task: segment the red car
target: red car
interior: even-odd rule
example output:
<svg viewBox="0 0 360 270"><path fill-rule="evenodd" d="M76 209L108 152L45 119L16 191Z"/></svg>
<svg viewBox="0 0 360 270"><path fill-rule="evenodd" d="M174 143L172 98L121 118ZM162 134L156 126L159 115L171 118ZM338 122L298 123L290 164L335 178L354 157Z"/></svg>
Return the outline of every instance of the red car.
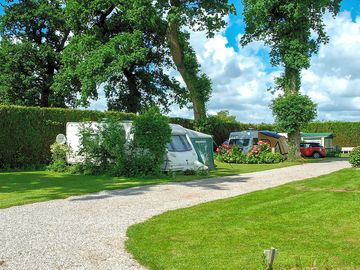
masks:
<svg viewBox="0 0 360 270"><path fill-rule="evenodd" d="M326 149L319 143L301 143L300 146L300 151L302 156L307 157L321 158L326 156Z"/></svg>

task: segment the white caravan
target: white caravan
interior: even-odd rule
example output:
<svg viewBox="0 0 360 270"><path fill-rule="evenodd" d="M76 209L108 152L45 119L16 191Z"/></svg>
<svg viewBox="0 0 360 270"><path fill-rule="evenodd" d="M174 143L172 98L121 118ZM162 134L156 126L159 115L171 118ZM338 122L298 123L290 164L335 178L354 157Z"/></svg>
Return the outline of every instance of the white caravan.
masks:
<svg viewBox="0 0 360 270"><path fill-rule="evenodd" d="M166 154L162 168L165 171L179 171L190 170L209 169L205 165L198 161L197 154L191 141L187 134L186 129L179 125L172 124L170 125L172 132L171 141L168 145ZM79 153L80 145L80 130L83 125L92 128L96 133L99 123L97 122L88 122L84 123L70 122L66 126L66 140L70 149L70 153L66 161L70 164L74 164L82 161L82 157ZM124 121L120 123L124 126L126 137L126 141L130 142L133 138L133 134L131 133L132 121Z"/></svg>

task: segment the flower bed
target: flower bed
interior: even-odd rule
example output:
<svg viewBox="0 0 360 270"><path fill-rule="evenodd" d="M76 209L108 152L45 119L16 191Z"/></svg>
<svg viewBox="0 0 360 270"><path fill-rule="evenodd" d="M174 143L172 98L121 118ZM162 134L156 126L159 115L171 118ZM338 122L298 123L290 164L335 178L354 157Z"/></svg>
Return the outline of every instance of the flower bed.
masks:
<svg viewBox="0 0 360 270"><path fill-rule="evenodd" d="M279 163L285 161L285 157L279 153L272 153L269 145L265 142L259 141L257 145L254 145L251 151L245 154L238 146L234 145L230 146L231 145L224 144L217 149L216 158L218 161L227 163L248 164L268 164Z"/></svg>

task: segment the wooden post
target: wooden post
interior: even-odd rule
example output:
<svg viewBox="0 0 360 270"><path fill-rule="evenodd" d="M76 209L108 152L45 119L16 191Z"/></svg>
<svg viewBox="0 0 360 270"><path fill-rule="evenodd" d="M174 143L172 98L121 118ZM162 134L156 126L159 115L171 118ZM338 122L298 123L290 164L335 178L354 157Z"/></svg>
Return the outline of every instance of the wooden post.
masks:
<svg viewBox="0 0 360 270"><path fill-rule="evenodd" d="M273 265L277 251L276 249L272 247L270 250L264 250L265 260L266 266L266 270L273 270Z"/></svg>

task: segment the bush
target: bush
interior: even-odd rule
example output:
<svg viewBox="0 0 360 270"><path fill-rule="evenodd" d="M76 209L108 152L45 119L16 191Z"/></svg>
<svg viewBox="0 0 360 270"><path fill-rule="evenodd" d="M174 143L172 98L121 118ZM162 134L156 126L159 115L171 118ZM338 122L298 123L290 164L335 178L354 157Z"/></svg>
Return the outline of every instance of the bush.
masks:
<svg viewBox="0 0 360 270"><path fill-rule="evenodd" d="M50 149L52 157L52 161L48 167L49 170L57 172L65 172L67 169L67 165L66 158L69 152L69 147L65 144L61 144L55 143L51 145Z"/></svg>
<svg viewBox="0 0 360 270"><path fill-rule="evenodd" d="M263 163L270 164L280 163L285 161L285 157L281 154L279 153L266 153L264 157Z"/></svg>
<svg viewBox="0 0 360 270"><path fill-rule="evenodd" d="M113 116L120 120L133 120L137 115L117 112L105 112L82 110L47 108L12 106L0 106L0 168L17 168L41 166L49 164L51 160L50 146L54 143L56 135L60 133L65 134L66 126L66 122L96 121L100 121L101 119Z"/></svg>
<svg viewBox="0 0 360 270"><path fill-rule="evenodd" d="M120 176L124 174L124 161L126 157L124 149L125 145L125 132L123 126L117 119L109 118L93 127L85 123L80 130L80 149L79 153L84 159L78 169L86 174L107 174L115 176Z"/></svg>
<svg viewBox="0 0 360 270"><path fill-rule="evenodd" d="M327 157L340 157L341 153L341 147L339 145L335 145L333 149L332 150L327 152Z"/></svg>
<svg viewBox="0 0 360 270"><path fill-rule="evenodd" d="M136 118L133 124L132 131L134 139L130 142L126 142L125 133L123 126L116 118L110 118L96 125L84 123L80 130L80 149L78 154L83 158L82 162L70 167L69 171L74 173L91 174L106 174L114 176L143 176L156 175L160 173L166 151L166 146L170 142L171 134L171 130L168 118L164 116L156 109L151 109ZM64 157L64 164L66 166Z"/></svg>
<svg viewBox="0 0 360 270"><path fill-rule="evenodd" d="M169 119L161 114L157 108L152 108L134 120L132 130L134 137L129 149L129 155L126 161L126 176L149 175L155 175L160 173L166 151L167 144L170 142L171 136L171 129L169 125Z"/></svg>
<svg viewBox="0 0 360 270"><path fill-rule="evenodd" d="M353 149L354 150L350 153L349 160L350 164L354 167L360 167L360 146L358 146Z"/></svg>
<svg viewBox="0 0 360 270"><path fill-rule="evenodd" d="M264 143L260 141L258 145L254 146L252 150L249 153L245 154L236 146L223 145L217 149L216 160L227 163L248 164L264 164L279 163L285 161L285 157L279 153L272 153L268 144Z"/></svg>

